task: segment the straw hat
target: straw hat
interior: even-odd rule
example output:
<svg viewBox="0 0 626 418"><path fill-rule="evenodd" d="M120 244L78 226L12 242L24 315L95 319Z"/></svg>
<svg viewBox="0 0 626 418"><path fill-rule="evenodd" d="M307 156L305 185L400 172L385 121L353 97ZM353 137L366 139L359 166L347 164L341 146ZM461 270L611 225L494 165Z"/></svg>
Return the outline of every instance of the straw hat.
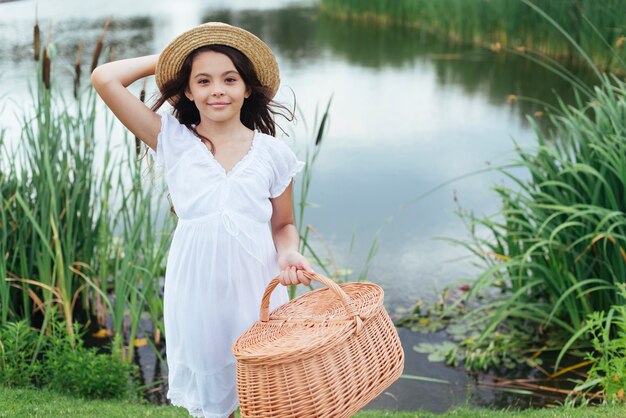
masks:
<svg viewBox="0 0 626 418"><path fill-rule="evenodd" d="M253 65L257 76L262 85L269 88L272 99L277 92L280 81L278 65L275 56L269 47L255 35L243 29L220 22L208 22L193 28L181 34L168 44L161 53L157 63L155 73L157 86L161 91L165 83L175 78L181 68L184 61L189 54L196 49L203 46L217 44L229 46L237 49L249 59Z"/></svg>

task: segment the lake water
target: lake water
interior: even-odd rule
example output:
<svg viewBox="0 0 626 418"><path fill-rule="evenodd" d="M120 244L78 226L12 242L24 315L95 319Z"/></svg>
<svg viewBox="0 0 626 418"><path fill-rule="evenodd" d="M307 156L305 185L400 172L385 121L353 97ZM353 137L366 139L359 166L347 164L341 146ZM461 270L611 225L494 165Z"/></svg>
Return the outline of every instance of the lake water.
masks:
<svg viewBox="0 0 626 418"><path fill-rule="evenodd" d="M231 1L157 0L90 2L74 0L40 1L37 9L44 40L48 33L57 46L55 74L60 84L70 89L76 46L81 39L85 45L84 74L88 73L92 53L107 16L113 18L104 46L114 47L116 59L159 52L174 36L194 25L207 21L223 21L249 29L267 42L276 54L281 70L282 86L276 100L292 103L292 91L308 124L312 124L316 108L322 108L332 95L330 126L315 167L309 200L316 205L307 210L305 222L314 226L324 239L314 241L322 256L329 247L339 267L353 269L356 277L361 270L376 232L380 230L380 246L367 278L384 286L388 308L412 305L417 298L433 298L444 285L477 274L472 257L461 248L438 238L467 239L468 231L455 213L458 205L479 215L496 212L500 204L490 186L509 182L502 174L492 172L475 175L445 185L420 200L416 198L454 178L491 166L503 164L515 157L514 146L533 147L535 135L525 116L542 108L525 102L507 103L507 95L529 96L554 104L554 91L570 100L569 88L562 80L530 61L477 48L457 46L411 30L341 22L320 14L313 2L277 1ZM0 3L0 96L7 109L25 99L34 65L32 58L32 29L35 13L35 1ZM303 157L304 144L309 140L302 117L296 126L280 123L292 132L294 149ZM442 410L464 398L464 378L454 377L459 385L459 399L440 399L428 408ZM422 361L415 374L448 373ZM15 133L18 129L11 112L4 111L0 120ZM407 394L401 409L424 406L417 397ZM118 141L125 146L132 146L120 133ZM356 237L354 248L349 251L353 233ZM156 89L151 79L149 89Z"/></svg>

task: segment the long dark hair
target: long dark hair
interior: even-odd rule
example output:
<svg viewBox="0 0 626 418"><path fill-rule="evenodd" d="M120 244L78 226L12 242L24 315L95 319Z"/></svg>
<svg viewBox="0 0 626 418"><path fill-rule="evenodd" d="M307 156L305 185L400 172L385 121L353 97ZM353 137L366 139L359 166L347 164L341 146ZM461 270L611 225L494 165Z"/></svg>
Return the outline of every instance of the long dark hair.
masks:
<svg viewBox="0 0 626 418"><path fill-rule="evenodd" d="M209 142L212 152L216 152L213 143L207 138L199 134L193 126L200 123L200 115L196 105L185 96L185 92L188 86L193 60L198 54L209 51L220 53L228 56L241 76L247 88L249 88L251 93L249 97L245 99L240 114L240 120L247 128L275 136L276 132L276 125L273 116L278 115L285 117L288 121L292 121L295 113L283 105L272 101L269 89L261 84L250 60L240 51L232 47L219 44L214 44L200 47L191 52L184 61L177 77L165 83L155 104L150 108L154 111L158 109L168 100L172 99L174 109L173 113L180 123L185 125L200 138Z"/></svg>

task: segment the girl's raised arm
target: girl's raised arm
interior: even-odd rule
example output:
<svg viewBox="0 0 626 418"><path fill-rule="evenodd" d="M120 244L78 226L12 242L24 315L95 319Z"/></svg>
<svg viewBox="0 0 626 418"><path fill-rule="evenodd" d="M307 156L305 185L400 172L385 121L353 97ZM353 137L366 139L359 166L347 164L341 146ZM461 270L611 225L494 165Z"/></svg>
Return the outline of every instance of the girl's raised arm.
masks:
<svg viewBox="0 0 626 418"><path fill-rule="evenodd" d="M141 57L122 60L106 63L96 68L91 75L91 81L96 90L106 104L123 124L136 136L152 149L156 151L157 139L160 129L160 117L130 92L127 87L138 79L154 74L156 65L159 55L150 55Z"/></svg>

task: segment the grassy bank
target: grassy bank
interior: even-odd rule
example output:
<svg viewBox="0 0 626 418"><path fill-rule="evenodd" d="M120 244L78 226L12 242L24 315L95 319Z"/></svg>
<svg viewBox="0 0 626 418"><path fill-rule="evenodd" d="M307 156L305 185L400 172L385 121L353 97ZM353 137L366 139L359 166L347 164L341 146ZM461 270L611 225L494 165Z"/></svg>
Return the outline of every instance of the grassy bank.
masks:
<svg viewBox="0 0 626 418"><path fill-rule="evenodd" d="M51 416L70 417L104 417L108 418L119 417L189 417L188 413L182 408L170 406L163 406L115 401L84 400L61 395L48 391L0 388L0 417L46 417ZM512 411L493 411L482 409L461 408L440 415L426 412L418 412L366 411L356 414L356 418L376 418L380 417L399 418L422 418L439 417L472 418L476 417L493 418L506 418L521 417L540 418L557 417L586 418L617 417L626 415L626 408L613 406L602 406L577 409L553 409L529 410L520 412Z"/></svg>
<svg viewBox="0 0 626 418"><path fill-rule="evenodd" d="M359 1L339 0L321 0L321 7L324 12L339 19L362 20L387 25L403 25L417 28L461 43L477 45L499 49L507 47L521 49L531 49L545 55L574 63L579 62L579 58L571 44L556 31L554 27L523 2L508 0L363 0ZM595 64L601 68L616 71L623 70L608 50L604 42L585 20L589 20L599 31L606 42L618 49L622 58L626 57L626 47L624 43L626 32L626 2L619 0L609 0L602 2L591 0L565 0L559 1L537 0L533 2L555 19L591 56Z"/></svg>

